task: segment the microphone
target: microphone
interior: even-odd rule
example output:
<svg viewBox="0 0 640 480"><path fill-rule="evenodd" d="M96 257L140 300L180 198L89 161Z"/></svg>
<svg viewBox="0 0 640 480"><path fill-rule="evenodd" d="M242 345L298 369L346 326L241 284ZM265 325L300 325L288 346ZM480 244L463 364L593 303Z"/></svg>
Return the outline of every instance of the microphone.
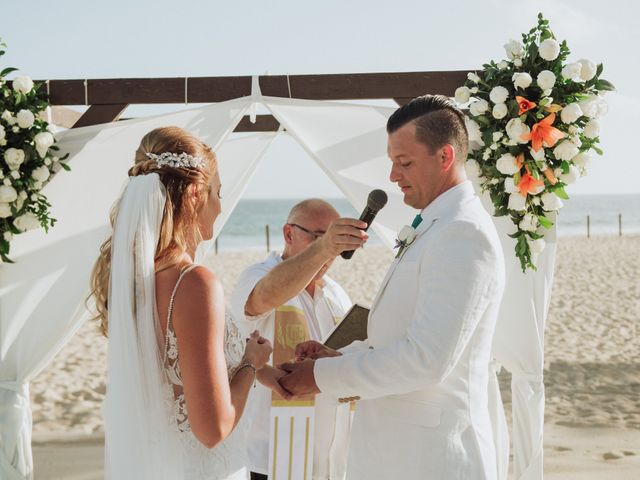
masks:
<svg viewBox="0 0 640 480"><path fill-rule="evenodd" d="M386 205L388 198L386 193L383 190L377 189L370 192L367 200L367 204L360 217L359 220L367 223L367 228L363 229L366 231L374 220L379 210L381 210ZM353 256L355 250L348 250L341 253L342 258L349 259Z"/></svg>

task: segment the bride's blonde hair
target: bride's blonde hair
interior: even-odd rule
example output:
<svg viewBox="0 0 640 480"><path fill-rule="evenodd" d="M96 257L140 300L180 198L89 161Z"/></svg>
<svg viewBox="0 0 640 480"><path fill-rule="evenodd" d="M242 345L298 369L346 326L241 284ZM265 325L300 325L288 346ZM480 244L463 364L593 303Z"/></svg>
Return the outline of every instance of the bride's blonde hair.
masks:
<svg viewBox="0 0 640 480"><path fill-rule="evenodd" d="M210 179L217 169L217 164L215 154L210 147L186 131L178 127L163 127L152 130L143 137L135 155L134 165L128 172L130 177L152 173L157 173L166 190L166 201L155 258L155 271L159 272L178 263L181 256L191 246L195 246L202 240L197 223L197 216L211 194ZM101 245L99 256L94 266L90 281L91 293L95 300L96 314L94 318L100 320L100 332L106 337L108 330L108 294L111 264L111 236ZM166 152L178 154L183 153L202 158L205 163L204 168L179 168L157 165L156 161L148 158L147 153L159 155ZM113 229L118 212L118 202L110 212L110 221Z"/></svg>

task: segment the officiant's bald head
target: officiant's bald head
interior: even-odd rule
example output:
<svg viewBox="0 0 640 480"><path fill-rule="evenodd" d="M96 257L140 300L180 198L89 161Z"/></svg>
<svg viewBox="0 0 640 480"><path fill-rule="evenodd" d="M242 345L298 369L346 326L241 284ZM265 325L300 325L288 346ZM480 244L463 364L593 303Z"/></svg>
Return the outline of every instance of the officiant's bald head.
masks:
<svg viewBox="0 0 640 480"><path fill-rule="evenodd" d="M316 198L310 198L302 201L293 206L288 216L287 221L283 228L283 232L285 243L285 248L283 252L284 258L298 254L326 232L332 222L339 218L339 214L333 206L324 200Z"/></svg>

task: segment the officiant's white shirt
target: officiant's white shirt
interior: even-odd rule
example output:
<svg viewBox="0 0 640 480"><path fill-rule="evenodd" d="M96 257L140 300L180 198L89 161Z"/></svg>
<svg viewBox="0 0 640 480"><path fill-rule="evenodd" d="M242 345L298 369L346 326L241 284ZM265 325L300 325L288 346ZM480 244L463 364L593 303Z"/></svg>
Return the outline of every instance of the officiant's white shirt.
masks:
<svg viewBox="0 0 640 480"><path fill-rule="evenodd" d="M349 405L339 404L336 397L325 395L317 395L315 399L315 420L313 478L339 480L344 478L346 468L349 436L351 423ZM337 282L325 275L323 288L315 288L313 297L304 290L291 301L303 309L311 339L321 341L334 329L337 319L341 319L352 305L348 295ZM240 321L247 334L256 329L273 343L274 339L275 310L253 317L246 316L244 312L247 299L258 282L273 268L282 261L280 253L272 252L265 261L251 266L242 273L232 295L231 306L236 319ZM257 473L268 474L269 455L269 417L272 395L271 390L259 384L250 395L245 412L251 422L248 447L250 463L250 470Z"/></svg>
<svg viewBox="0 0 640 480"><path fill-rule="evenodd" d="M418 226L416 240L392 264L373 303L368 322L368 340L345 347L343 356L317 360L314 371L317 384L322 392L341 397L360 397L354 416L347 474L349 480L398 478L486 480L496 478L496 459L488 408L488 380L491 343L504 285L504 262L499 239L489 214L485 211L470 182L465 182L441 194L422 212L423 222Z"/></svg>

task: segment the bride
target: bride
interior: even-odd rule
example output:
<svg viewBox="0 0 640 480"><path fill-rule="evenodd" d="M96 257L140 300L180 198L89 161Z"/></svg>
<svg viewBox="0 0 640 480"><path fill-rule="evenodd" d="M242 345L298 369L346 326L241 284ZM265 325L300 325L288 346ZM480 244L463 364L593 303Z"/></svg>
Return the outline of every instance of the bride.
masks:
<svg viewBox="0 0 640 480"><path fill-rule="evenodd" d="M243 410L256 378L285 397L290 397L277 382L282 372L266 365L272 350L270 343L255 332L245 341L233 320L225 312L223 292L220 279L208 268L193 263L194 253L200 241L212 238L212 226L220 211L220 182L215 154L207 145L178 127L157 128L145 135L135 154L135 164L129 171L129 181L111 215L113 234L103 245L92 275L91 286L103 334L109 337L107 392L103 407L105 420L105 479L248 479Z"/></svg>

